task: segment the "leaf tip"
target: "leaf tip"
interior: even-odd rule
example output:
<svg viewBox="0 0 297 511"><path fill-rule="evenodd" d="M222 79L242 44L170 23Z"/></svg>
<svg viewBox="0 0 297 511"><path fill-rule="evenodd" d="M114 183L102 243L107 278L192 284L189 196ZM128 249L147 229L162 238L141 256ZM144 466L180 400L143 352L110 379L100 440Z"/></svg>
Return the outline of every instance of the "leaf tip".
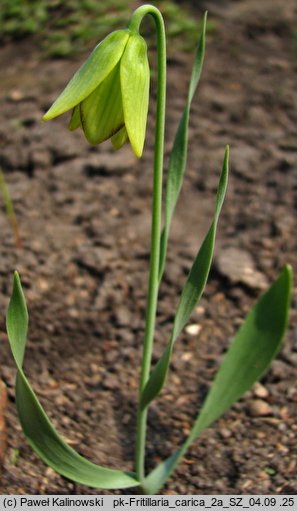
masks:
<svg viewBox="0 0 297 511"><path fill-rule="evenodd" d="M18 271L16 269L14 272L14 279L18 278L19 279L20 278L19 275Z"/></svg>
<svg viewBox="0 0 297 511"><path fill-rule="evenodd" d="M27 309L25 297L23 291L20 277L18 272L15 269L13 276L13 287L12 294L10 302L10 306L16 300L21 300L22 306L23 309L26 317L28 318L28 314Z"/></svg>
<svg viewBox="0 0 297 511"><path fill-rule="evenodd" d="M286 264L283 269L284 274L288 277L288 279L292 280L293 276L293 270L291 265L290 264Z"/></svg>
<svg viewBox="0 0 297 511"><path fill-rule="evenodd" d="M19 274L17 270L15 270L13 274L13 288L15 288L20 289L21 287L21 282Z"/></svg>
<svg viewBox="0 0 297 511"><path fill-rule="evenodd" d="M290 264L286 264L283 269L281 275L281 276L285 281L287 286L288 294L289 298L291 296L291 292L293 283L293 270L291 265Z"/></svg>
<svg viewBox="0 0 297 511"><path fill-rule="evenodd" d="M224 168L226 173L228 174L229 172L229 163L230 151L230 147L227 143L225 150L223 164L223 168Z"/></svg>

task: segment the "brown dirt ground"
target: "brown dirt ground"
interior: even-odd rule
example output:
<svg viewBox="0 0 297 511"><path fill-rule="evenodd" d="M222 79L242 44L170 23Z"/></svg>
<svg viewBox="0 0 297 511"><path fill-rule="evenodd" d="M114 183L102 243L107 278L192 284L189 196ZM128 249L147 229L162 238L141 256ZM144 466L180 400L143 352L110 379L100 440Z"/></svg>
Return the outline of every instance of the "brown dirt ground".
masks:
<svg viewBox="0 0 297 511"><path fill-rule="evenodd" d="M0 485L1 494L60 494L121 493L96 491L65 480L43 464L26 444L17 419L14 404L15 371L3 323L15 267L21 274L30 313L30 328L25 367L38 396L59 431L80 453L105 466L133 469L137 385L143 334L148 265L154 116L151 110L145 151L142 160L137 162L128 147L115 154L108 143L90 149L80 133L68 133L65 117L44 125L39 119L83 59L41 61L30 40L0 48L1 90L0 156L19 221L22 249L17 249L3 209L0 218L1 241L0 288L1 321L0 376L8 387L7 429L8 445ZM297 267L296 217L297 197L296 140L296 32L293 25L296 8L295 2L242 0L234 2L206 1L210 19L217 21L217 32L208 37L206 60L200 88L193 105L190 127L188 169L171 236L167 271L161 288L154 362L168 340L174 310L190 264L210 220L225 144L231 145L231 170L230 183L219 227L215 261L205 294L191 321L200 333L187 329L177 342L167 386L151 409L149 418L148 467L170 454L188 432L222 356L239 324L264 287L275 278L285 262ZM295 292L289 328L282 351L263 380L195 443L164 489L164 494L297 494L297 393L296 296ZM183 106L192 58L169 50L168 119L166 138L166 160ZM240 269L235 280L227 262L232 255L234 268L247 258L257 277L246 280ZM193 15L200 18L202 10L193 7Z"/></svg>

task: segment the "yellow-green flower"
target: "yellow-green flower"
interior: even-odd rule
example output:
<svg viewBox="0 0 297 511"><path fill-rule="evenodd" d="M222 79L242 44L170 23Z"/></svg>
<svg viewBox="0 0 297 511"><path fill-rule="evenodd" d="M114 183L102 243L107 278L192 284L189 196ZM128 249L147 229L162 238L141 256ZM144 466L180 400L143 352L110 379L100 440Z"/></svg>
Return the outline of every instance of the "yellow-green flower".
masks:
<svg viewBox="0 0 297 511"><path fill-rule="evenodd" d="M73 108L72 115L69 125L71 131L81 126L88 141L92 144L98 144L110 138L114 147L119 149L129 140L135 155L141 158L145 137L149 95L149 82L150 76L146 44L143 38L137 33L131 32L127 29L114 32L105 38L93 51L87 60L76 73L58 98L42 118L47 121Z"/></svg>

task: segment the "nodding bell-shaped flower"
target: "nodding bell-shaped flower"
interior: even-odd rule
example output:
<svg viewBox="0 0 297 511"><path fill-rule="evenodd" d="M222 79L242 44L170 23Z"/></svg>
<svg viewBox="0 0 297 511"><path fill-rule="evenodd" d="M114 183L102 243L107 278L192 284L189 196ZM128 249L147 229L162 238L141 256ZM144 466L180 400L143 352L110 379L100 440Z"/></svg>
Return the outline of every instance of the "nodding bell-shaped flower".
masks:
<svg viewBox="0 0 297 511"><path fill-rule="evenodd" d="M88 141L92 144L98 144L110 138L115 149L119 149L129 140L135 154L139 159L142 154L145 137L148 107L150 74L145 40L138 34L127 29L113 32L97 45L87 60L75 74L64 90L44 116L43 120L47 121L73 108L69 127L70 131L81 127Z"/></svg>

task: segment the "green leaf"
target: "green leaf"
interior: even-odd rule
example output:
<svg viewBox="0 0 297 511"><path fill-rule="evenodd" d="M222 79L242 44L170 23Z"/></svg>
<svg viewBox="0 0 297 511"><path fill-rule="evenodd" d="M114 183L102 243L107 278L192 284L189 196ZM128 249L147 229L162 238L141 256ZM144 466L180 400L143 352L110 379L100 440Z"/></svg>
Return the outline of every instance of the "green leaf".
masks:
<svg viewBox="0 0 297 511"><path fill-rule="evenodd" d="M120 65L120 72L123 107L126 130L133 150L136 156L140 158L142 154L145 138L149 99L150 70L147 55L147 46L145 41L139 34L133 34L130 37L122 57Z"/></svg>
<svg viewBox="0 0 297 511"><path fill-rule="evenodd" d="M202 244L190 271L189 275L181 295L174 322L172 334L168 345L150 376L146 386L144 389L141 403L144 408L157 396L163 387L166 377L174 344L179 334L185 325L201 297L205 287L207 280L213 256L215 241L216 230L219 217L226 191L228 179L228 169L229 149L227 145L217 194L214 219L210 228Z"/></svg>
<svg viewBox="0 0 297 511"><path fill-rule="evenodd" d="M201 411L193 432L195 438L204 429L218 418L235 402L263 375L278 352L287 326L290 303L292 279L292 272L290 267L286 266L278 278L265 294L261 297L254 308L250 311L243 324L237 333L225 357Z"/></svg>
<svg viewBox="0 0 297 511"><path fill-rule="evenodd" d="M207 11L204 16L202 31L194 63L190 82L188 95L186 104L176 135L170 157L169 164L166 188L165 205L165 217L164 228L162 234L160 246L159 281L161 281L165 265L168 239L169 235L171 221L181 188L184 176L186 166L188 145L188 128L191 103L199 82L203 66L205 51L205 38L207 18Z"/></svg>
<svg viewBox="0 0 297 511"><path fill-rule="evenodd" d="M15 272L14 277L13 290L7 313L7 331L9 339L13 339L13 343L10 344L13 355L17 365L21 367L23 363L24 354L27 335L28 327L28 314L25 300L21 285L20 279L17 272Z"/></svg>
<svg viewBox="0 0 297 511"><path fill-rule="evenodd" d="M259 300L250 312L235 337L225 357L189 436L180 449L153 470L147 477L143 486L147 494L155 494L167 480L179 461L193 441L208 427L232 406L267 370L280 349L281 343L287 327L292 287L292 269L286 265L279 277Z"/></svg>
<svg viewBox="0 0 297 511"><path fill-rule="evenodd" d="M73 108L90 95L109 74L117 64L121 58L130 35L129 30L119 30L110 34L99 44L94 49L86 61L75 74L61 94L43 117L43 121L47 121Z"/></svg>
<svg viewBox="0 0 297 511"><path fill-rule="evenodd" d="M22 368L23 357L25 348L28 320L27 310L19 276L15 271L12 296L9 304L7 316L7 329L10 345L17 368L16 393L16 401L19 418L24 432L30 445L43 461L57 472L71 480L92 487L110 489L138 486L139 484L134 474L117 470L110 469L96 465L81 456L64 442L52 425L38 400L25 375Z"/></svg>

